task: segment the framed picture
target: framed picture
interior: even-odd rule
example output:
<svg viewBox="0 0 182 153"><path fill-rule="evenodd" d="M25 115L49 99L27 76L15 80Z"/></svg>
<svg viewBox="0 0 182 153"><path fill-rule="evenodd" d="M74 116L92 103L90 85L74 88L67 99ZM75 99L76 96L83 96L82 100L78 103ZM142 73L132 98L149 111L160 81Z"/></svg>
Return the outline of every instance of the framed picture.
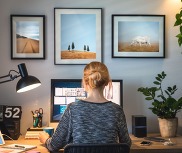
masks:
<svg viewBox="0 0 182 153"><path fill-rule="evenodd" d="M43 15L11 15L11 59L45 59L45 16Z"/></svg>
<svg viewBox="0 0 182 153"><path fill-rule="evenodd" d="M147 57L164 58L165 56L165 15L121 15L116 14L112 15L112 58L131 57Z"/></svg>
<svg viewBox="0 0 182 153"><path fill-rule="evenodd" d="M102 9L100 8L54 8L55 30L55 48L54 63L55 65L60 64L86 64L94 60L95 61L101 61L102 59L102 35L101 37L102 31L101 27L102 21Z"/></svg>

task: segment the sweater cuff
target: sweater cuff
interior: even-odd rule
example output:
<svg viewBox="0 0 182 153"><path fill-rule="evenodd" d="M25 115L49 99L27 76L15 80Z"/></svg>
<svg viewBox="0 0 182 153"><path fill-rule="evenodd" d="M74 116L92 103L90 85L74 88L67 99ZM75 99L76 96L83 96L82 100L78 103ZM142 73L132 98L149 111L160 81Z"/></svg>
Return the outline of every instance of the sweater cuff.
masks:
<svg viewBox="0 0 182 153"><path fill-rule="evenodd" d="M48 137L45 142L45 146L48 150L48 148L47 144L49 143L47 143L49 139Z"/></svg>

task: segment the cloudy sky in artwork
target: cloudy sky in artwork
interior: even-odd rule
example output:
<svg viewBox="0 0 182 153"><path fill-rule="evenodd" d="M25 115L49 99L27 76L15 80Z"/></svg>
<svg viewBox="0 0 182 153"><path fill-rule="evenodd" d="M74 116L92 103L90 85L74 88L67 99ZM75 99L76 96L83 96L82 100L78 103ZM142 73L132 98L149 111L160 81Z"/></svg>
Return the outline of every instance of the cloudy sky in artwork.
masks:
<svg viewBox="0 0 182 153"><path fill-rule="evenodd" d="M149 37L151 42L159 42L159 22L155 22L141 21L142 22L134 21L122 21L118 23L118 41L127 42L131 42L133 38L137 37L138 36L147 36Z"/></svg>
<svg viewBox="0 0 182 153"><path fill-rule="evenodd" d="M39 40L39 22L37 21L18 21L16 24L16 33L22 36L23 36L33 39Z"/></svg>
<svg viewBox="0 0 182 153"><path fill-rule="evenodd" d="M90 51L95 52L96 50L96 15L94 14L62 14L61 16L60 14L61 22L61 29L60 33L61 37L61 50L67 50L69 45L71 46L72 42L74 42L75 48L75 50L84 50L84 45L89 46L90 50Z"/></svg>

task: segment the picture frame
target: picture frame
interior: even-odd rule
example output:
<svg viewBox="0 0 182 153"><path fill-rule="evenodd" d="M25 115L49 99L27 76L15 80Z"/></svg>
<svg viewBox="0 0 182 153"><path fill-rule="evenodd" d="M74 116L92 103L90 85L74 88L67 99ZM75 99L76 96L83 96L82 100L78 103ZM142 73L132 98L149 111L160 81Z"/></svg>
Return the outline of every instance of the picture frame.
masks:
<svg viewBox="0 0 182 153"><path fill-rule="evenodd" d="M54 55L54 63L55 65L66 64L87 64L92 61L102 61L102 8L54 8L54 31L55 35L54 48L55 48Z"/></svg>
<svg viewBox="0 0 182 153"><path fill-rule="evenodd" d="M11 59L45 59L45 15L12 15L10 16L11 28Z"/></svg>
<svg viewBox="0 0 182 153"><path fill-rule="evenodd" d="M140 57L147 58L165 58L165 15L131 15L117 14L113 14L112 17L112 58L142 58Z"/></svg>

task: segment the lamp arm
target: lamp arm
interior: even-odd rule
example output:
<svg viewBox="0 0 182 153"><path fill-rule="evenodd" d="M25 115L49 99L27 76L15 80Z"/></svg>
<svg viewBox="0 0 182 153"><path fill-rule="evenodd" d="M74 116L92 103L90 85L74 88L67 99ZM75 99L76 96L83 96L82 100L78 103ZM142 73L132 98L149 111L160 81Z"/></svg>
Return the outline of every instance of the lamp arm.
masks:
<svg viewBox="0 0 182 153"><path fill-rule="evenodd" d="M14 70L10 70L8 75L0 76L0 79L4 78L9 77L9 79L2 81L0 81L0 84L7 82L12 81L20 76L19 72L18 72ZM13 76L12 72L14 72L18 74L19 75L14 74Z"/></svg>
<svg viewBox="0 0 182 153"><path fill-rule="evenodd" d="M0 76L0 79L7 77L9 77L9 73L8 75Z"/></svg>

